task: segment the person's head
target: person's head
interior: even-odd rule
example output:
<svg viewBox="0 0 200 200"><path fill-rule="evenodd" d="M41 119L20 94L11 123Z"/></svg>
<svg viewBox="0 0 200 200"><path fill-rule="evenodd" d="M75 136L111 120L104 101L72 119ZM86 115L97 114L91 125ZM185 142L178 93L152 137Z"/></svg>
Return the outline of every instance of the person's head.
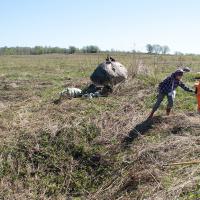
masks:
<svg viewBox="0 0 200 200"><path fill-rule="evenodd" d="M181 80L183 76L184 71L182 70L177 70L174 74L175 79L177 80Z"/></svg>

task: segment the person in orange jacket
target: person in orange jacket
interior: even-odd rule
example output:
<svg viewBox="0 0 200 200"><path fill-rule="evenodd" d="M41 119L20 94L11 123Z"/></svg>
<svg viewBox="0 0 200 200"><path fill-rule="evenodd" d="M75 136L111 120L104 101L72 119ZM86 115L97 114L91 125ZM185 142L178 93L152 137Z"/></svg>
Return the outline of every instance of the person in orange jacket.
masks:
<svg viewBox="0 0 200 200"><path fill-rule="evenodd" d="M194 78L197 80L195 84L195 91L197 98L197 102L198 106L197 110L200 115L200 74L199 72L197 77Z"/></svg>

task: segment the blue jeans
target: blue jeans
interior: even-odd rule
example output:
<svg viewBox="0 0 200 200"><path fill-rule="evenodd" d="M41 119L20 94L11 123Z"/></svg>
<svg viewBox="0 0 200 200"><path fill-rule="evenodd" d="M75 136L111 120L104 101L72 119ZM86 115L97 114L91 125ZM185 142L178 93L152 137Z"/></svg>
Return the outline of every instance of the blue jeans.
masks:
<svg viewBox="0 0 200 200"><path fill-rule="evenodd" d="M157 97L157 101L153 107L153 110L151 111L155 112L159 107L165 96L167 96L168 102L167 108L169 108L169 109L173 107L174 100L172 96L167 94L159 93Z"/></svg>

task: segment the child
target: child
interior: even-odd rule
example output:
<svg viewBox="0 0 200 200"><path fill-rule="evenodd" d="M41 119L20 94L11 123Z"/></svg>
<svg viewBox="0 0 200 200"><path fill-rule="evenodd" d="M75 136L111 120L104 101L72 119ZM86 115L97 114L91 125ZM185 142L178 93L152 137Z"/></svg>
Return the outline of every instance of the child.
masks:
<svg viewBox="0 0 200 200"><path fill-rule="evenodd" d="M150 114L148 118L152 118L155 112L159 107L165 96L167 96L168 102L167 108L166 110L166 114L169 115L171 110L172 109L175 97L176 91L175 91L178 86L179 86L186 91L190 92L194 92L193 90L185 86L185 85L181 80L183 76L184 72L182 69L179 69L177 70L159 84L159 88L158 92L159 92L157 99L157 101L154 106L151 113Z"/></svg>
<svg viewBox="0 0 200 200"><path fill-rule="evenodd" d="M197 97L198 111L199 115L200 113L200 73L197 74L199 75L195 78L197 81L195 84L195 92Z"/></svg>

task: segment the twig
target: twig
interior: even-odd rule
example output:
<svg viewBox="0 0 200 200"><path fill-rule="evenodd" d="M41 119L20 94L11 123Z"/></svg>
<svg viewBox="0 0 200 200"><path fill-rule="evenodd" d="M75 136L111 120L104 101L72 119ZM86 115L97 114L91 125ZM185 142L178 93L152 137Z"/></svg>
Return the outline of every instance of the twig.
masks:
<svg viewBox="0 0 200 200"><path fill-rule="evenodd" d="M189 165L196 164L200 164L200 160L195 160L197 161L191 161L183 162L179 162L173 163L165 164L162 166L171 166L184 165Z"/></svg>

